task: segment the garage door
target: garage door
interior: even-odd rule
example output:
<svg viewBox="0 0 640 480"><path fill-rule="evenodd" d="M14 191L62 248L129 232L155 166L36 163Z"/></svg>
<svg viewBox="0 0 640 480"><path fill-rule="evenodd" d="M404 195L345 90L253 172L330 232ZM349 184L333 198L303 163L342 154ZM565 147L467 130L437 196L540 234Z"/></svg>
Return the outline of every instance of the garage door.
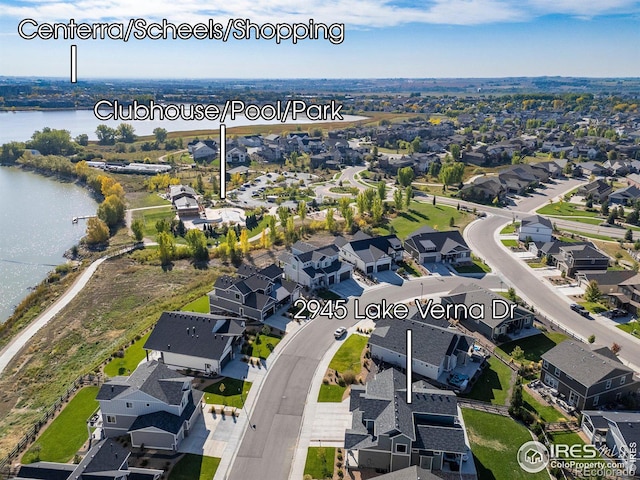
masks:
<svg viewBox="0 0 640 480"><path fill-rule="evenodd" d="M378 271L386 271L390 269L390 264L385 264L383 265L379 265L378 267Z"/></svg>
<svg viewBox="0 0 640 480"><path fill-rule="evenodd" d="M331 285L335 283L335 276L333 275L329 277L328 281L329 285Z"/></svg>
<svg viewBox="0 0 640 480"><path fill-rule="evenodd" d="M436 256L425 256L424 258L424 262L422 263L432 263L436 262Z"/></svg>
<svg viewBox="0 0 640 480"><path fill-rule="evenodd" d="M223 369L225 365L229 363L231 359L231 351L229 351L225 357L220 361L220 370L222 370Z"/></svg>
<svg viewBox="0 0 640 480"><path fill-rule="evenodd" d="M340 274L340 281L342 281L347 280L351 278L350 271L347 271Z"/></svg>

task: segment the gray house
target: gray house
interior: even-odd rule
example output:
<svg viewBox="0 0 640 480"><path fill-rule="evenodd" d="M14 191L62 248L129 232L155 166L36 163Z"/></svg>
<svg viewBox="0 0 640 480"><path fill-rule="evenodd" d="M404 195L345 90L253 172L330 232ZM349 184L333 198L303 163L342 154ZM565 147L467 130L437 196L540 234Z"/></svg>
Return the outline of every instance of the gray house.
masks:
<svg viewBox="0 0 640 480"><path fill-rule="evenodd" d="M312 289L331 286L345 280L351 279L354 265L340 260L340 250L336 245L316 246L299 240L291 248L291 252L284 252L279 258L283 265L285 278Z"/></svg>
<svg viewBox="0 0 640 480"><path fill-rule="evenodd" d="M437 231L430 227L425 226L410 234L404 242L404 248L419 264L428 263L436 263L440 262L458 264L471 262L471 251L459 231L456 230L443 232Z"/></svg>
<svg viewBox="0 0 640 480"><path fill-rule="evenodd" d="M78 479L87 480L158 480L163 476L164 471L153 469L129 467L128 462L131 452L119 443L109 439L103 439L97 443L90 449L82 460L77 464L50 462L38 462L20 466L17 475L13 480L74 480Z"/></svg>
<svg viewBox="0 0 640 480"><path fill-rule="evenodd" d="M402 244L396 235L390 235L379 237L372 237L362 232L358 232L352 241L348 242L344 238L340 237L335 242L339 249L339 256L341 260L351 263L358 269L367 274L390 270L393 264L402 259L403 251Z"/></svg>
<svg viewBox="0 0 640 480"><path fill-rule="evenodd" d="M299 289L296 283L283 278L283 269L273 264L265 268L259 269L245 264L238 269L236 278L227 275L219 276L214 285L213 291L209 293L210 303L210 312L215 313L227 313L257 321L262 322L271 315L279 308L296 300L299 295Z"/></svg>
<svg viewBox="0 0 640 480"><path fill-rule="evenodd" d="M461 322L464 326L478 331L491 340L495 340L504 335L515 334L526 328L532 327L535 317L533 313L491 291L485 289L473 283L460 285L441 298L441 304L456 306L463 305L468 308L457 308L457 315L455 319Z"/></svg>
<svg viewBox="0 0 640 480"><path fill-rule="evenodd" d="M350 468L357 467L373 468L386 472L393 472L416 465L425 470L454 473L459 476L463 473L470 474L469 478L475 478L475 467L466 435L463 419L457 405L457 398L453 392L439 390L418 381L412 385L411 403L407 403L406 376L395 369L389 369L379 373L364 386L352 386L350 398L350 409L352 413L352 427L345 432L345 446L347 461Z"/></svg>
<svg viewBox="0 0 640 480"><path fill-rule="evenodd" d="M97 396L103 423L103 434L108 437L117 437L130 434L131 446L138 447L142 445L148 448L176 451L200 414L203 392L191 389L192 377L186 377L170 369L162 363L154 361L141 364L129 377L115 377L102 385Z"/></svg>
<svg viewBox="0 0 640 480"><path fill-rule="evenodd" d="M554 259L557 267L569 277L573 278L577 272L588 271L600 271L607 270L609 265L609 257L591 244L585 244L581 245L572 245L560 246L558 254L554 255Z"/></svg>
<svg viewBox="0 0 640 480"><path fill-rule="evenodd" d="M640 443L640 412L636 411L631 412L625 411L600 411L584 410L582 414L582 430L592 443L607 456L623 463L628 472L639 472L640 460L637 455L637 447ZM635 444L635 448L630 447Z"/></svg>
<svg viewBox="0 0 640 480"><path fill-rule="evenodd" d="M171 368L189 369L210 374L218 373L234 356L233 347L241 342L243 333L245 329L245 321L238 319L230 319L215 315L185 312L163 312L146 342L144 346L145 350L153 350L161 353L160 361Z"/></svg>
<svg viewBox="0 0 640 480"><path fill-rule="evenodd" d="M540 380L546 385L557 390L560 395L571 405L580 410L589 409L619 401L625 396L634 393L638 393L640 385L634 377L633 370L623 365L617 357L606 347L596 347L584 344L574 340L566 340L542 355L543 363Z"/></svg>

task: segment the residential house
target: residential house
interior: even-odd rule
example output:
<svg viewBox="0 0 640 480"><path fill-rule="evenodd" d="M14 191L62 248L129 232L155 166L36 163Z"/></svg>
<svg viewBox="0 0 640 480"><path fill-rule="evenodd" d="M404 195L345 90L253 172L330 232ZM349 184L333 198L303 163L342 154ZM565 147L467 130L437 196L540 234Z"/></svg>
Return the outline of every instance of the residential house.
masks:
<svg viewBox="0 0 640 480"><path fill-rule="evenodd" d="M248 162L248 157L246 148L240 145L232 147L227 146L226 156L225 156L227 164L231 165L244 164Z"/></svg>
<svg viewBox="0 0 640 480"><path fill-rule="evenodd" d="M572 245L560 246L558 254L554 255L555 262L558 268L569 277L574 278L576 273L583 271L592 270L600 271L607 270L609 265L609 257L591 244L580 244L582 245L570 244Z"/></svg>
<svg viewBox="0 0 640 480"><path fill-rule="evenodd" d="M576 166L581 170L582 174L589 176L591 175L598 176L605 176L610 174L610 171L604 167L602 165L592 161L580 163Z"/></svg>
<svg viewBox="0 0 640 480"><path fill-rule="evenodd" d="M640 187L640 174L636 173L633 173L628 175L625 179L627 184L629 185L633 185L637 187Z"/></svg>
<svg viewBox="0 0 640 480"><path fill-rule="evenodd" d="M104 383L101 387L96 397L100 405L100 411L103 422L103 434L110 438L129 434L132 447L139 447L143 444L146 448L176 451L200 414L203 392L191 388L192 377L183 376L156 360L140 364L129 377L115 377Z"/></svg>
<svg viewBox="0 0 640 480"><path fill-rule="evenodd" d="M493 341L500 337L519 333L523 328L532 328L534 320L533 313L493 292L485 289L473 283L460 285L441 298L441 303L446 306L450 304L456 313L454 319L459 321L463 326L478 331L486 337Z"/></svg>
<svg viewBox="0 0 640 480"><path fill-rule="evenodd" d="M624 177L631 172L630 164L628 162L620 160L608 160L604 162L603 166L610 171L612 175Z"/></svg>
<svg viewBox="0 0 640 480"><path fill-rule="evenodd" d="M520 226L518 228L518 239L523 242L527 241L544 242L549 242L552 240L553 230L553 226L551 222L548 218L538 215L534 215L522 218Z"/></svg>
<svg viewBox="0 0 640 480"><path fill-rule="evenodd" d="M201 141L195 141L188 144L188 151L192 157L195 162L209 162L213 160L217 157L218 153L218 148L217 143L213 140L203 140Z"/></svg>
<svg viewBox="0 0 640 480"><path fill-rule="evenodd" d="M446 385L448 377L457 367L466 365L472 362L470 352L474 343L474 338L462 334L456 329L438 327L417 320L392 318L379 320L369 340L369 345L372 358L405 370L407 366L407 357L406 350L408 329L412 331L412 368L414 373ZM466 387L466 383L458 386L462 392Z"/></svg>
<svg viewBox="0 0 640 480"><path fill-rule="evenodd" d="M634 185L629 185L629 186L618 189L612 192L609 196L609 203L612 205L634 205L639 198L640 200L640 188Z"/></svg>
<svg viewBox="0 0 640 480"><path fill-rule="evenodd" d="M256 269L246 265L241 266L237 272L237 277L222 275L215 282L213 291L209 293L211 312L226 312L238 316L261 322L274 313L279 308L296 300L300 292L296 283L283 278L283 269L273 264L263 269Z"/></svg>
<svg viewBox="0 0 640 480"><path fill-rule="evenodd" d="M330 245L319 247L299 240L292 247L290 252L285 252L279 257L283 266L285 278L312 289L331 286L352 277L353 267L350 263L339 260L340 250L336 245Z"/></svg>
<svg viewBox="0 0 640 480"><path fill-rule="evenodd" d="M593 445L606 456L624 464L625 469L633 475L640 473L640 460L637 455L637 447L640 443L640 411L607 411L585 410L582 414L582 430Z"/></svg>
<svg viewBox="0 0 640 480"><path fill-rule="evenodd" d="M352 385L350 397L350 410L352 414L352 427L345 432L346 461L350 468L366 467L385 472L395 472L415 465L429 471L455 474L457 478L472 479L477 477L463 419L454 393L436 389L422 382L413 383L411 390L411 402L407 403L406 376L393 368L378 373L363 386Z"/></svg>
<svg viewBox="0 0 640 480"><path fill-rule="evenodd" d="M373 237L362 232L358 232L352 241L348 241L340 236L334 243L338 246L340 259L353 265L362 272L369 274L390 270L395 263L401 260L404 252L401 241L394 235L389 235L378 237Z"/></svg>
<svg viewBox="0 0 640 480"><path fill-rule="evenodd" d="M418 264L429 263L441 263L439 262L458 264L471 262L471 251L459 231L455 230L441 232L435 230L428 226L424 226L410 234L404 241L404 248Z"/></svg>
<svg viewBox="0 0 640 480"><path fill-rule="evenodd" d="M152 350L161 353L160 361L171 368L186 369L202 372L206 374L215 374L220 372L223 368L234 356L234 347L242 341L242 335L245 329L245 321L237 319L230 319L216 315L186 312L163 312L153 329L143 348L148 351Z"/></svg>
<svg viewBox="0 0 640 480"><path fill-rule="evenodd" d="M621 363L619 359L607 348L584 344L575 340L565 340L542 355L543 364L540 378L544 384L556 390L561 397L569 404L580 410L590 409L600 406L620 401L622 397L637 392L640 385L634 377L633 370Z"/></svg>
<svg viewBox="0 0 640 480"><path fill-rule="evenodd" d="M507 190L498 177L494 176L484 176L475 178L472 183L466 184L459 190L460 197L464 200L483 202L490 202L497 198L500 202L504 197Z"/></svg>
<svg viewBox="0 0 640 480"><path fill-rule="evenodd" d="M614 305L623 308L636 316L640 311L640 275L637 274L632 277L619 283L617 291L613 293L609 293L609 295L613 300Z"/></svg>
<svg viewBox="0 0 640 480"><path fill-rule="evenodd" d="M608 270L604 271L586 271L578 272L575 277L578 282L578 285L584 288L592 281L597 281L600 291L605 295L616 292L621 284L626 281L637 275L637 273L632 270Z"/></svg>
<svg viewBox="0 0 640 480"><path fill-rule="evenodd" d="M578 194L583 196L592 198L593 201L600 203L605 201L614 189L607 182L601 179L597 179L592 182L579 188L577 191Z"/></svg>
<svg viewBox="0 0 640 480"><path fill-rule="evenodd" d="M131 452L119 443L109 439L104 439L94 444L79 463L62 463L41 461L25 465L21 465L14 480L98 480L158 480L164 477L164 471L155 469L130 467L128 463Z"/></svg>

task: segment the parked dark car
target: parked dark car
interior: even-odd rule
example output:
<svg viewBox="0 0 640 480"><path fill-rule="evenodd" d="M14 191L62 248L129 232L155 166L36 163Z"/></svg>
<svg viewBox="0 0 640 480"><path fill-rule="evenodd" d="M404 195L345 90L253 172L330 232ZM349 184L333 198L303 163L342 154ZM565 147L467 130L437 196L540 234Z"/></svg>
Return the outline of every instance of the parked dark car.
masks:
<svg viewBox="0 0 640 480"><path fill-rule="evenodd" d="M583 306L575 303L570 305L570 308L574 311L585 317L589 318L589 313L587 309Z"/></svg>
<svg viewBox="0 0 640 480"><path fill-rule="evenodd" d="M618 308L614 308L616 309L613 309L603 313L603 315L609 318L616 318L623 317L627 315L627 311Z"/></svg>

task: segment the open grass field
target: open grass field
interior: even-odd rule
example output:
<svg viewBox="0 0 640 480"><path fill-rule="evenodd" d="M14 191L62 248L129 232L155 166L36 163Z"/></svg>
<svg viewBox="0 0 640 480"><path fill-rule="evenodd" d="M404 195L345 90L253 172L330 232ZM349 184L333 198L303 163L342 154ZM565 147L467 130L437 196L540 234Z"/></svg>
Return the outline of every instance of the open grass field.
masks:
<svg viewBox="0 0 640 480"><path fill-rule="evenodd" d="M133 220L142 220L144 227L144 237L154 239L157 234L156 226L156 222L163 219L170 221L175 217L175 213L170 205L165 208L160 208L147 210L135 211L133 213Z"/></svg>
<svg viewBox="0 0 640 480"><path fill-rule="evenodd" d="M555 203L548 204L538 209L536 213L543 215L560 216L575 217L573 216L588 217L597 217L599 212L590 211L586 211L582 206L566 202L557 202Z"/></svg>
<svg viewBox="0 0 640 480"><path fill-rule="evenodd" d="M437 230L444 231L455 229L462 231L471 221L475 219L475 216L463 211L458 211L456 208L444 205L434 205L427 203L413 201L407 211L399 212L397 217L388 224L393 227L398 237L404 239L411 233L421 227L427 225ZM450 219L454 218L454 226L450 228ZM388 227L379 229L382 235L384 231L388 231Z"/></svg>
<svg viewBox="0 0 640 480"><path fill-rule="evenodd" d="M96 399L99 387L85 387L78 392L23 456L22 463L26 464L41 461L60 462L64 463L69 461L82 446L88 438L87 426L86 422L99 405Z"/></svg>
<svg viewBox="0 0 640 480"><path fill-rule="evenodd" d="M187 304L180 309L183 311L189 312L204 313L210 313L210 307L209 298L208 294L206 294Z"/></svg>

